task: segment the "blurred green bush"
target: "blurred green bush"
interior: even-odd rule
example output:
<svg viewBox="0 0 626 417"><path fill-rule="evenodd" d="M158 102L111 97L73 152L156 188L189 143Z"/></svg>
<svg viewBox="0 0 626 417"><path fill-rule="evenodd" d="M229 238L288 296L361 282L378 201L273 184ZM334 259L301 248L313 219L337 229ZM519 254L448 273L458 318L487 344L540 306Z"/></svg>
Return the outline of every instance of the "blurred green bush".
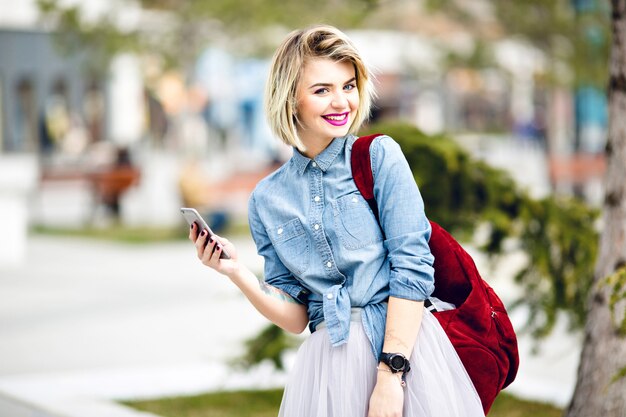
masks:
<svg viewBox="0 0 626 417"><path fill-rule="evenodd" d="M454 140L444 135L428 136L410 124L386 123L371 126L365 134L380 132L393 137L400 145L407 159L423 197L428 217L442 225L461 241L469 241L478 226L487 226L488 238L480 244L482 250L495 257L506 253L504 243L507 239L527 255L528 261L525 267L517 273L515 280L522 287L524 295L509 308L524 304L530 309L528 328L538 339L549 334L555 323L559 310L567 315L571 329L583 328L586 312L586 299L591 287L598 242L598 236L595 224L599 212L575 198L552 195L542 199L533 199L505 172L473 158ZM488 281L489 275L482 276Z"/></svg>

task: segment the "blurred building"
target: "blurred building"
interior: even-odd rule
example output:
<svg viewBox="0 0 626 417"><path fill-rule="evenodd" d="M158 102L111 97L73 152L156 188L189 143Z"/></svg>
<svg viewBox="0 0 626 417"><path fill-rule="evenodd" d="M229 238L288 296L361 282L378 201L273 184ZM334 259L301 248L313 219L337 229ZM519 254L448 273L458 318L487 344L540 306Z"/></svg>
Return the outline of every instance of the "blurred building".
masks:
<svg viewBox="0 0 626 417"><path fill-rule="evenodd" d="M90 143L103 140L107 135L105 81L95 76L86 75L82 69L80 57L61 56L53 44L53 39L50 33L36 31L0 29L0 120L0 150L5 153L20 152L33 152L41 154L48 154L62 148L69 152L78 152ZM72 136L75 129L85 129L82 137Z"/></svg>
<svg viewBox="0 0 626 417"><path fill-rule="evenodd" d="M464 28L448 24L443 21L437 29L423 31L418 28L410 32L370 30L349 31L350 35L374 69L378 94L374 110L373 119L400 119L414 124L427 133L458 133L477 132L502 134L514 131L522 132L524 128L533 125L542 110L536 99L539 90L534 79L535 75L543 70L544 60L538 52L518 42L505 40L495 41L494 62L476 67L450 62L450 55L464 56L472 54L477 45L476 35Z"/></svg>

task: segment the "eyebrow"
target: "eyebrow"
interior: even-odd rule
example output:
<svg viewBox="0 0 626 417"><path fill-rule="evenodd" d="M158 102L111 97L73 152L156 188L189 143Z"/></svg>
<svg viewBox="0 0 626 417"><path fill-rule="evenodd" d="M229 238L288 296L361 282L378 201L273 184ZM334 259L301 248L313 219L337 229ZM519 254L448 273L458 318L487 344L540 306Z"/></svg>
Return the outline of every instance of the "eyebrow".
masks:
<svg viewBox="0 0 626 417"><path fill-rule="evenodd" d="M316 83L308 87L309 89L311 88L324 87L330 87L334 84L330 83ZM344 83L344 85L348 84L352 82L356 81L356 77L354 77Z"/></svg>

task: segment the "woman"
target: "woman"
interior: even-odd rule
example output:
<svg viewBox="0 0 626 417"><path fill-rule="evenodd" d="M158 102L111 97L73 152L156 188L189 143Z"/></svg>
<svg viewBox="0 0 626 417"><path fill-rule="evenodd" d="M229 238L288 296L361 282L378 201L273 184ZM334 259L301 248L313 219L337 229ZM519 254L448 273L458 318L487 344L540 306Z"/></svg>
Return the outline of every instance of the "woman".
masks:
<svg viewBox="0 0 626 417"><path fill-rule="evenodd" d="M435 318L424 307L423 301L433 292L433 258L429 250L430 225L423 211L423 202L408 165L397 143L387 136L378 137L371 146L372 167L382 229L354 183L350 166L351 147L356 138L352 136L369 114L372 92L370 74L350 40L334 27L318 26L291 33L275 53L266 89L266 112L275 135L294 147L293 158L258 184L249 201L249 223L259 254L265 258L264 279L259 280L237 260L235 248L225 239L213 240L205 247L206 235L192 228L190 236L203 263L228 276L264 316L285 330L300 334L308 324L312 334L300 348L281 405L280 416L369 416L484 416L480 400L451 344ZM219 260L223 247L230 253L232 260Z"/></svg>

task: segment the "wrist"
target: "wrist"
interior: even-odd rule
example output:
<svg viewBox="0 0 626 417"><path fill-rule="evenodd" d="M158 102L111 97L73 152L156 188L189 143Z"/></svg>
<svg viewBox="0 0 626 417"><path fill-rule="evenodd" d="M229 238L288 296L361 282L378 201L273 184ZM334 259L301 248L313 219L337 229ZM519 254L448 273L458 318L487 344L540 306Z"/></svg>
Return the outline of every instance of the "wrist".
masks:
<svg viewBox="0 0 626 417"><path fill-rule="evenodd" d="M404 374L401 372L392 372L387 366L385 369L384 364L377 366L377 383L381 383L385 384L390 383L396 384L399 383L402 387L406 386L404 379Z"/></svg>
<svg viewBox="0 0 626 417"><path fill-rule="evenodd" d="M242 272L241 266L236 262L235 261L231 267L225 272L224 273L237 287L241 287L241 285L245 280L244 274Z"/></svg>
<svg viewBox="0 0 626 417"><path fill-rule="evenodd" d="M379 371L392 372L388 365L382 361L380 361L377 366L377 370Z"/></svg>

